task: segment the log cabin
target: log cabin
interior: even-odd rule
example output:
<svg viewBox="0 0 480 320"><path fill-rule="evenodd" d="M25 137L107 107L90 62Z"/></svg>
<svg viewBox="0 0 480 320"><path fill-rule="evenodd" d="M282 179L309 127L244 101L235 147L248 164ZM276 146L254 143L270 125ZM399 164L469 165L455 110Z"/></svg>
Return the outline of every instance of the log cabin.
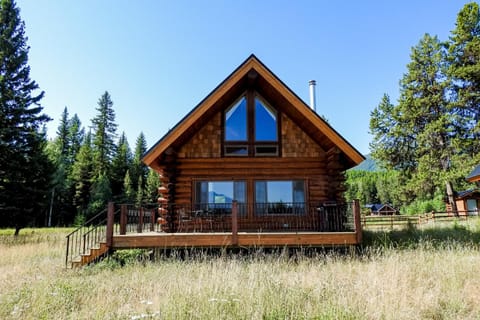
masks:
<svg viewBox="0 0 480 320"><path fill-rule="evenodd" d="M456 193L455 198L456 205L457 209L458 216L478 215L480 206L480 191L476 189L470 189L472 190L461 191ZM452 206L447 203L446 206L447 213L451 216L456 215L453 211Z"/></svg>
<svg viewBox="0 0 480 320"><path fill-rule="evenodd" d="M114 205L108 208L111 224L107 238L106 248L115 249L138 247L235 247L264 246L268 247L354 245L361 241L360 209L358 202L346 203L344 197L345 171L363 161L364 157L334 129L291 90L255 56L251 55L154 145L143 157L143 163L160 173L161 183L157 208L139 211L124 207L116 210ZM115 217L119 211L118 232L113 231ZM135 224L134 232L128 232L133 220ZM147 233L139 224L149 225ZM87 257L85 261L89 262L93 258Z"/></svg>
<svg viewBox="0 0 480 320"><path fill-rule="evenodd" d="M238 203L238 226L244 231L276 231L281 230L322 231L342 231L341 217L328 217L337 220L336 225L316 220L322 218L320 213L344 204L344 172L364 160L362 155L313 110L309 107L255 56L251 55L171 130L146 153L143 159L144 163L160 173L162 184L160 202L165 231L174 232L196 228L194 220L198 216L209 216L208 231L230 230L229 219L220 224L225 215L230 215L233 201ZM168 215L168 208L179 208L172 217Z"/></svg>
<svg viewBox="0 0 480 320"><path fill-rule="evenodd" d="M455 201L457 209L457 214L460 216L475 215L479 215L480 201L480 191L478 188L457 192L455 195ZM471 183L475 183L480 187L480 165L478 165L466 176L466 180ZM449 215L452 216L456 214L450 204L446 202L446 210Z"/></svg>

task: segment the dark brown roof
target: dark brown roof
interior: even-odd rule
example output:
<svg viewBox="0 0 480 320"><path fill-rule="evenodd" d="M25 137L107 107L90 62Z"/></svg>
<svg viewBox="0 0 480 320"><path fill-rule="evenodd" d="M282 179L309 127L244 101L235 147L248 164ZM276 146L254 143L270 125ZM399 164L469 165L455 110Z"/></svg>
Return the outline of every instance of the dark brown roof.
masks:
<svg viewBox="0 0 480 320"><path fill-rule="evenodd" d="M480 165L478 165L478 166L474 168L470 174L465 178L470 182L480 181Z"/></svg>

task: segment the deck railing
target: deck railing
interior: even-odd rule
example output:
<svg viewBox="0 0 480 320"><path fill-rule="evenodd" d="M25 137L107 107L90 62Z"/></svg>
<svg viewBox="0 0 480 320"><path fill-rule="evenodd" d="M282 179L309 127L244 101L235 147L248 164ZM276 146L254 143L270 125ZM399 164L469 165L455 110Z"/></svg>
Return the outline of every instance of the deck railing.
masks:
<svg viewBox="0 0 480 320"><path fill-rule="evenodd" d="M108 208L102 211L67 236L66 266L98 246L104 242L107 248L112 248L113 235L123 235L135 233L154 232L177 233L206 233L223 232L232 233L232 237L236 237L238 232L357 232L358 242L361 242L361 225L358 201L351 203L338 204L316 203L280 203L250 204L237 202L221 204L216 203L188 204L144 204L140 206L128 204L117 204L109 203Z"/></svg>
<svg viewBox="0 0 480 320"><path fill-rule="evenodd" d="M335 204L315 203L305 203L259 203L255 204L237 203L236 207L238 232L299 232L303 231L320 232L336 232L355 231L355 223L352 203ZM184 233L195 232L232 232L232 219L233 203L200 203L198 204L169 204L151 205L140 210L131 206L120 211L128 216L124 219L127 223L126 232L144 232L150 230L171 233L180 232Z"/></svg>

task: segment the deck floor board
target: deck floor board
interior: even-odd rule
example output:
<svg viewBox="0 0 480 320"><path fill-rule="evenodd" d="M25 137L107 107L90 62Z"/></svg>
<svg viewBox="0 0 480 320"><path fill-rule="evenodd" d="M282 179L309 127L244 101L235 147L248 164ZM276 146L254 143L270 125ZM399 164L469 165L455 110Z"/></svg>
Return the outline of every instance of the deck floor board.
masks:
<svg viewBox="0 0 480 320"><path fill-rule="evenodd" d="M294 247L305 246L346 246L358 244L355 232L286 232L282 233L274 232L249 233L241 232L237 233L237 243L233 243L232 234L220 232L214 233L175 233L149 232L124 235L113 235L113 249L140 248L150 248L159 247L163 248L206 247L250 247L254 246L273 247L290 246Z"/></svg>

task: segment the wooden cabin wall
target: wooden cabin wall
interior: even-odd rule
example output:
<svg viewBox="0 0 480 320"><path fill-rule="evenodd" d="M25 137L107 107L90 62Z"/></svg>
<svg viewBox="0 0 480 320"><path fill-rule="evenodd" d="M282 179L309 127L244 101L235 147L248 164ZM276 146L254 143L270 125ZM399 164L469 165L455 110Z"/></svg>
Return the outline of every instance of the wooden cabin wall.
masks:
<svg viewBox="0 0 480 320"><path fill-rule="evenodd" d="M171 170L171 165L175 166L175 176L173 180L163 176L163 184L175 185L175 191L170 193L173 197L169 199L169 202L181 204L190 204L193 200L193 182L200 180L246 180L251 195L253 193L253 181L261 179L272 180L306 180L306 201L322 202L343 200L344 182L343 168L340 162L340 155L337 149L326 152L316 143L294 122L283 114L281 120L281 157L227 157L221 158L221 136L222 132L221 123L222 114L218 113L178 150L175 161L163 165L163 172Z"/></svg>
<svg viewBox="0 0 480 320"><path fill-rule="evenodd" d="M219 158L221 155L221 135L222 131L221 124L222 113L218 113L207 123L185 144L181 147L178 153L178 158Z"/></svg>
<svg viewBox="0 0 480 320"><path fill-rule="evenodd" d="M291 157L295 158L300 157L325 157L325 151L316 143L295 123L282 113L281 124L282 126L281 131L282 153L282 157Z"/></svg>

